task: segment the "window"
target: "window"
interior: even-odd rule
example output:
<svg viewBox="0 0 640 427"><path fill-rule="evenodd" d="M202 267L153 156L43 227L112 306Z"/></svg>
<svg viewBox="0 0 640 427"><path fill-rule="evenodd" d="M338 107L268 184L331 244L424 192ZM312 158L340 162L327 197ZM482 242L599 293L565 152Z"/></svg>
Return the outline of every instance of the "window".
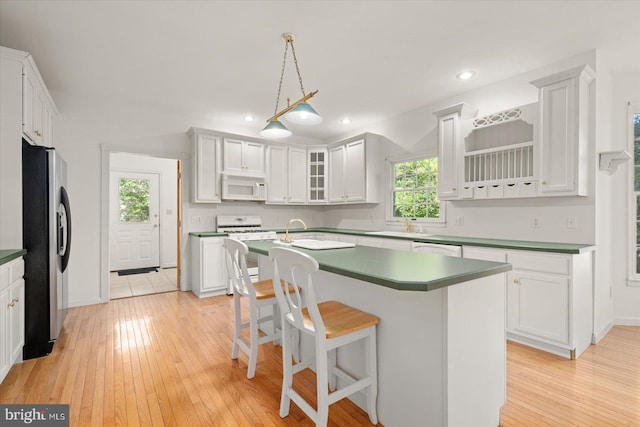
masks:
<svg viewBox="0 0 640 427"><path fill-rule="evenodd" d="M640 277L640 105L635 104L635 109L632 104L631 116L632 126L631 136L632 134L632 146L634 159L633 178L633 215L632 213L633 223L631 228L634 243L633 250L632 272L637 278Z"/></svg>
<svg viewBox="0 0 640 427"><path fill-rule="evenodd" d="M407 218L427 222L444 222L444 214L441 203L437 196L437 183L438 161L437 157L425 157L418 159L413 159L406 161L391 162L392 189L391 194L391 219Z"/></svg>
<svg viewBox="0 0 640 427"><path fill-rule="evenodd" d="M120 205L119 220L123 223L148 223L150 219L149 216L149 179L132 179L124 178L119 180L119 193Z"/></svg>

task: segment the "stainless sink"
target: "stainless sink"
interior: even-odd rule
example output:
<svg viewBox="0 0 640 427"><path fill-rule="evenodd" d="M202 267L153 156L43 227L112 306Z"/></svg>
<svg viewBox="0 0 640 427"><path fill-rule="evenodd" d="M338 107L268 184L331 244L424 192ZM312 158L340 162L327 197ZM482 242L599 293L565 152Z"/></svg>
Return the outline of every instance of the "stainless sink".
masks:
<svg viewBox="0 0 640 427"><path fill-rule="evenodd" d="M430 234L413 232L393 231L374 231L370 232L366 232L365 234L371 235L384 236L395 237L418 238L424 238L430 236Z"/></svg>

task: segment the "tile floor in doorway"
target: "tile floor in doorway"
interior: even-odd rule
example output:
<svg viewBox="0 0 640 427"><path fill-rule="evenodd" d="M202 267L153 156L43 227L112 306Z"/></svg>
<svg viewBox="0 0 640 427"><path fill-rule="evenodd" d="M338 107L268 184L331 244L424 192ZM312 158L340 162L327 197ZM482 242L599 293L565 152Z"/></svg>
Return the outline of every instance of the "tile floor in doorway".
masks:
<svg viewBox="0 0 640 427"><path fill-rule="evenodd" d="M144 274L136 274L123 276L119 276L117 272L110 272L110 299L116 299L178 290L177 285L177 268L169 268L167 269L160 269L156 272L152 272Z"/></svg>

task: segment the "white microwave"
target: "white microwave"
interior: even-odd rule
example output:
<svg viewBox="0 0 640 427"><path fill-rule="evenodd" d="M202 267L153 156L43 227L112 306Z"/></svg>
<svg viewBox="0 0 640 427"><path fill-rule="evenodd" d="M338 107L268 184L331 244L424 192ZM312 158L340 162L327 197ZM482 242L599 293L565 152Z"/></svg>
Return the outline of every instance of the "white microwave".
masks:
<svg viewBox="0 0 640 427"><path fill-rule="evenodd" d="M240 200L261 201L265 201L266 197L266 185L263 178L259 177L253 177L222 174L222 200Z"/></svg>

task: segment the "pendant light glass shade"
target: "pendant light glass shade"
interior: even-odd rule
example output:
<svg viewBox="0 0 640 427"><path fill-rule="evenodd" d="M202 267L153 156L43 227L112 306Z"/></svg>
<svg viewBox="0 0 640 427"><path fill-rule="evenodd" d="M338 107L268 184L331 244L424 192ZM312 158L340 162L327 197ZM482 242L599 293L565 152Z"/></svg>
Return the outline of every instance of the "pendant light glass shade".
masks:
<svg viewBox="0 0 640 427"><path fill-rule="evenodd" d="M283 138L292 135L292 132L285 127L280 121L276 120L270 121L260 133L260 136L267 138Z"/></svg>
<svg viewBox="0 0 640 427"><path fill-rule="evenodd" d="M322 122L322 117L307 103L305 102L298 105L290 111L285 114L284 118L289 122L300 125L314 125L318 124Z"/></svg>

